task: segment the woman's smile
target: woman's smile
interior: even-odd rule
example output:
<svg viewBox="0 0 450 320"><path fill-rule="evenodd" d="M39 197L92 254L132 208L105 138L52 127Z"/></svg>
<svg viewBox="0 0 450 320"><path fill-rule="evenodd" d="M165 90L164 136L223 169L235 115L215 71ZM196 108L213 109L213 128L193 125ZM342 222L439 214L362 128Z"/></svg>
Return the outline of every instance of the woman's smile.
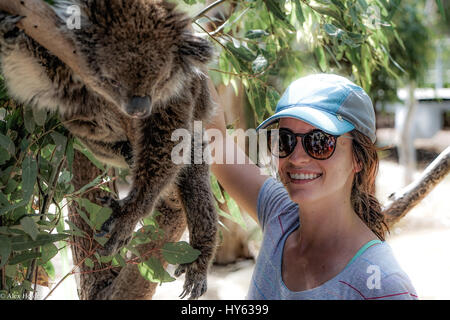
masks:
<svg viewBox="0 0 450 320"><path fill-rule="evenodd" d="M287 173L288 178L290 179L289 183L300 184L305 184L310 183L317 180L321 178L322 174L322 173L309 172L301 171L297 172L295 171L291 171Z"/></svg>

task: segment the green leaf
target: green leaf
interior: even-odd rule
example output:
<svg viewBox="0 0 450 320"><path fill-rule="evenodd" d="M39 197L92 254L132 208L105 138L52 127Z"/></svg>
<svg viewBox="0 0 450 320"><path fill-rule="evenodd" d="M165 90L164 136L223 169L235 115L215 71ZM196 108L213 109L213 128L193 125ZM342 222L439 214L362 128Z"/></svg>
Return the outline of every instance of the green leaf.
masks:
<svg viewBox="0 0 450 320"><path fill-rule="evenodd" d="M92 269L94 267L94 263L90 258L86 258L84 261L84 264L88 267Z"/></svg>
<svg viewBox="0 0 450 320"><path fill-rule="evenodd" d="M147 280L151 282L161 283L166 282L170 282L175 281L175 278L171 277L169 273L164 269L159 259L152 257L144 262L138 264L138 268L141 275Z"/></svg>
<svg viewBox="0 0 450 320"><path fill-rule="evenodd" d="M65 220L65 221L71 228L72 229L68 231L73 235L81 237L87 238L87 234L76 226L74 223L68 220Z"/></svg>
<svg viewBox="0 0 450 320"><path fill-rule="evenodd" d="M9 238L5 236L0 235L0 259L1 257L0 264L0 268L1 268L6 265L7 262L10 254L11 252L11 242Z"/></svg>
<svg viewBox="0 0 450 320"><path fill-rule="evenodd" d="M46 272L49 277L53 280L55 279L55 269L51 261L48 261L48 262L42 265L42 266Z"/></svg>
<svg viewBox="0 0 450 320"><path fill-rule="evenodd" d="M124 258L119 254L119 253L115 255L112 261L112 264L115 265L120 265L122 267L126 267L126 262Z"/></svg>
<svg viewBox="0 0 450 320"><path fill-rule="evenodd" d="M35 222L31 217L27 216L20 220L20 223L26 233L34 240L36 240L39 233L38 227L37 226Z"/></svg>
<svg viewBox="0 0 450 320"><path fill-rule="evenodd" d="M36 241L31 240L26 236L19 236L11 237L11 242L12 250L17 251L21 251L41 246L63 240L70 236L69 234L38 234Z"/></svg>
<svg viewBox="0 0 450 320"><path fill-rule="evenodd" d="M23 197L23 201L27 204L33 192L37 177L37 163L35 159L31 156L27 155L24 160L22 164L22 181Z"/></svg>
<svg viewBox="0 0 450 320"><path fill-rule="evenodd" d="M31 107L27 106L23 108L24 116L24 124L27 131L31 134L33 134L35 129L35 122L33 118L33 112Z"/></svg>
<svg viewBox="0 0 450 320"><path fill-rule="evenodd" d="M266 106L267 111L268 109L269 114L272 114L274 111L278 102L280 99L280 95L276 89L270 86L267 88L267 92L266 97L267 97Z"/></svg>
<svg viewBox="0 0 450 320"><path fill-rule="evenodd" d="M298 0L293 1L295 2L296 16L297 20L302 24L305 22L305 18L303 12L300 1Z"/></svg>
<svg viewBox="0 0 450 320"><path fill-rule="evenodd" d="M40 108L32 108L33 117L35 122L38 126L44 126L47 118L47 110Z"/></svg>
<svg viewBox="0 0 450 320"><path fill-rule="evenodd" d="M327 68L327 63L325 55L325 53L322 47L317 47L314 49L314 53L318 64L322 72L326 72Z"/></svg>
<svg viewBox="0 0 450 320"><path fill-rule="evenodd" d="M272 0L265 0L264 3L265 3L267 8L273 15L275 17L281 21L287 28L293 31L295 31L295 29L290 23L287 19L286 15L281 8L278 1Z"/></svg>
<svg viewBox="0 0 450 320"><path fill-rule="evenodd" d="M11 265L13 265L26 262L26 261L34 259L41 257L41 253L39 252L26 252L13 257L13 258L10 259L8 264Z"/></svg>
<svg viewBox="0 0 450 320"><path fill-rule="evenodd" d="M436 0L436 3L439 9L440 13L443 18L444 21L446 21L446 15L445 10L443 5L442 0Z"/></svg>
<svg viewBox="0 0 450 320"><path fill-rule="evenodd" d="M11 138L0 133L0 146L4 148L9 154L9 155L14 156L15 154L15 147L14 143L11 139Z"/></svg>
<svg viewBox="0 0 450 320"><path fill-rule="evenodd" d="M92 202L85 198L79 198L81 199L77 199L77 202L81 205L79 206L84 207L89 214L89 220L90 220L89 224L93 229L98 230L102 225L110 216L113 210L107 207L103 207Z"/></svg>
<svg viewBox="0 0 450 320"><path fill-rule="evenodd" d="M102 182L103 174L102 174L98 176L92 181L81 188L73 193L73 195L79 195L86 191L87 190L101 183Z"/></svg>
<svg viewBox="0 0 450 320"><path fill-rule="evenodd" d="M55 143L55 152L52 161L58 165L61 160L64 156L67 143L67 137L55 131L50 134L52 138Z"/></svg>
<svg viewBox="0 0 450 320"><path fill-rule="evenodd" d="M230 42L226 44L226 46L233 54L235 56L239 59L246 61L251 62L256 58L255 54L243 45L241 45L237 47L232 43Z"/></svg>
<svg viewBox="0 0 450 320"><path fill-rule="evenodd" d="M50 243L41 247L41 257L39 260L39 264L42 265L43 265L50 261L59 251L57 247L54 243Z"/></svg>
<svg viewBox="0 0 450 320"><path fill-rule="evenodd" d="M212 173L210 176L210 182L212 191L215 197L220 203L224 203L225 201L225 200L222 194L220 186L216 178Z"/></svg>
<svg viewBox="0 0 450 320"><path fill-rule="evenodd" d="M2 165L9 161L11 157L8 151L4 149L4 148L0 146L0 165Z"/></svg>
<svg viewBox="0 0 450 320"><path fill-rule="evenodd" d="M188 243L184 241L178 242L171 242L165 243L161 250L163 255L164 259L171 264L181 264L190 263L196 260L201 253L200 251L191 247Z"/></svg>
<svg viewBox="0 0 450 320"><path fill-rule="evenodd" d="M267 67L268 63L267 59L262 55L258 55L256 59L253 61L252 66L252 72L256 74L261 72Z"/></svg>
<svg viewBox="0 0 450 320"><path fill-rule="evenodd" d="M246 32L245 37L249 39L259 39L265 37L269 35L269 33L264 30L260 29L256 29L254 30L250 30Z"/></svg>

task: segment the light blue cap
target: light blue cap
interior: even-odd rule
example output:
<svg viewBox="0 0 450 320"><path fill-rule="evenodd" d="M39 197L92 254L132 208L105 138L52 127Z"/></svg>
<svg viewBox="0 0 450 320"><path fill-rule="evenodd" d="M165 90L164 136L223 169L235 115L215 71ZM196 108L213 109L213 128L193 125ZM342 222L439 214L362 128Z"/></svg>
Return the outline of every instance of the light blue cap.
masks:
<svg viewBox="0 0 450 320"><path fill-rule="evenodd" d="M341 135L354 129L359 131L369 137L373 144L376 140L375 113L371 99L363 89L344 77L332 74L314 74L299 79L292 82L286 90L278 103L274 114L259 125L256 130L264 128L275 122L280 118L289 117L298 119L306 122L328 133L335 135Z"/></svg>

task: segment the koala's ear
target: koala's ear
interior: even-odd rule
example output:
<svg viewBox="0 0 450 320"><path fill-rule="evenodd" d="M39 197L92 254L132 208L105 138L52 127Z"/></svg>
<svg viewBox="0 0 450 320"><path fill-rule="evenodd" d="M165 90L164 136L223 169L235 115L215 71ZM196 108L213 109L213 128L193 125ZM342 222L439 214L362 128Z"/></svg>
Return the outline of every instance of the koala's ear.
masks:
<svg viewBox="0 0 450 320"><path fill-rule="evenodd" d="M207 40L196 36L190 33L185 33L182 37L182 41L179 47L179 52L184 56L195 61L203 63L207 63L212 57L213 53L213 49Z"/></svg>

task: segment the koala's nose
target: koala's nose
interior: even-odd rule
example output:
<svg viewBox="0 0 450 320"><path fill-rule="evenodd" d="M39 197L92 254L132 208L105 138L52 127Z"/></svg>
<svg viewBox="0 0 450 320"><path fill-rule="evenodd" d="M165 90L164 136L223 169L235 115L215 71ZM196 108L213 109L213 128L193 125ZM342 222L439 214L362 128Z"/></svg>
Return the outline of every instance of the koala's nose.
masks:
<svg viewBox="0 0 450 320"><path fill-rule="evenodd" d="M139 118L145 117L149 115L150 114L152 105L151 104L151 98L148 96L143 97L135 96L133 97L132 97L128 104L126 108L126 112L131 116Z"/></svg>

